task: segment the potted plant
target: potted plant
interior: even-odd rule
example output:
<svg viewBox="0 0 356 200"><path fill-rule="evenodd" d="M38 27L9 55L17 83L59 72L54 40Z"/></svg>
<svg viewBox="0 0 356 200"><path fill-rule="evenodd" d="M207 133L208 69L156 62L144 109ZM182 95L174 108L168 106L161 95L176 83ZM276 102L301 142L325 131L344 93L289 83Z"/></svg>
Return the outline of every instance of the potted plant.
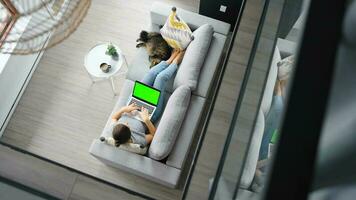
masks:
<svg viewBox="0 0 356 200"><path fill-rule="evenodd" d="M118 54L117 50L114 45L110 43L107 48L106 53L108 55L112 56L113 59L117 60L118 58Z"/></svg>

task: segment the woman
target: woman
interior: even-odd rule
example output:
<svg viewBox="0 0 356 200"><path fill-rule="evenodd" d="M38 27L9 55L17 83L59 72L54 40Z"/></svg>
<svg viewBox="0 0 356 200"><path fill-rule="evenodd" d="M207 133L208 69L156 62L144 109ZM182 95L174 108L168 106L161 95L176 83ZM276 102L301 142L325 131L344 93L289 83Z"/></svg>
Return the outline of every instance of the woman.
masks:
<svg viewBox="0 0 356 200"><path fill-rule="evenodd" d="M171 79L177 70L178 66L181 62L184 55L184 51L174 50L171 55L169 59L161 62L155 66L146 74L141 82L151 86L161 91L161 95L156 109L150 121L148 112L146 108L141 108L140 116L141 116L143 122L140 121L127 114L140 109L140 108L133 104L123 107L111 117L114 123L113 128L112 134L115 141L115 145L117 146L128 142L136 144L140 144L142 146L146 146L151 143L155 133L156 129L153 123L157 121L161 115L164 109L164 95L167 82Z"/></svg>

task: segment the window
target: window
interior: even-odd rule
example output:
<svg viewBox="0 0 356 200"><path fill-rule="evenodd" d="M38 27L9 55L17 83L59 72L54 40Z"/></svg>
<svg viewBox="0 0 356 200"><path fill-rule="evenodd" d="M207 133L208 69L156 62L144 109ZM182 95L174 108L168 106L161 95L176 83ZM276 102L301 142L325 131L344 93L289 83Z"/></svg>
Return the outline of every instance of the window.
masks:
<svg viewBox="0 0 356 200"><path fill-rule="evenodd" d="M10 0L0 0L0 47L13 26L18 16L18 13L16 9L12 4Z"/></svg>

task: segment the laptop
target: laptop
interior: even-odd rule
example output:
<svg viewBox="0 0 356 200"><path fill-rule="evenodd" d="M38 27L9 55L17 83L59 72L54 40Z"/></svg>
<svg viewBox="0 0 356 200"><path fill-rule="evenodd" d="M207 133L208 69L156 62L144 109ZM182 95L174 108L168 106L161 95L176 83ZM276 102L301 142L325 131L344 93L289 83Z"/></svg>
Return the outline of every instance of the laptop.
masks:
<svg viewBox="0 0 356 200"><path fill-rule="evenodd" d="M133 103L140 108L140 112L142 107L143 107L148 110L150 120L155 111L161 94L161 91L157 89L138 81L135 81L135 82L132 94L128 101L127 105L131 105ZM141 116L140 118L139 112L133 112L134 118L138 119L138 120L142 121Z"/></svg>

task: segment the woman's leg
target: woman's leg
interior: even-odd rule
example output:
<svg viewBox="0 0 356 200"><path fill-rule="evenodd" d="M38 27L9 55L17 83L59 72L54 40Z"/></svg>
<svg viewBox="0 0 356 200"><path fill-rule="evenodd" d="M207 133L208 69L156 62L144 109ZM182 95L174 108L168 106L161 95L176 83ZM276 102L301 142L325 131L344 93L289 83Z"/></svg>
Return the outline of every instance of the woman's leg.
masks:
<svg viewBox="0 0 356 200"><path fill-rule="evenodd" d="M151 68L150 70L144 77L141 81L142 82L148 85L153 86L155 80L158 74L168 67L173 61L178 54L178 51L173 51L170 58L166 61L162 61L158 64Z"/></svg>
<svg viewBox="0 0 356 200"><path fill-rule="evenodd" d="M162 71L167 68L169 64L165 61L161 61L160 63L151 68L147 74L144 77L141 81L142 82L148 85L153 86L155 80L157 75Z"/></svg>
<svg viewBox="0 0 356 200"><path fill-rule="evenodd" d="M154 82L154 83L153 87L161 91L160 99L156 108L156 110L151 119L152 122L156 122L159 118L163 112L164 108L165 89L166 89L167 82L172 79L178 68L178 64L181 62L184 55L184 52L180 52L177 56L167 68L157 75L156 79Z"/></svg>
<svg viewBox="0 0 356 200"><path fill-rule="evenodd" d="M159 118L163 112L164 108L165 89L166 89L167 82L172 78L176 71L178 66L177 65L176 63L172 63L172 64L168 66L165 70L160 73L159 74L154 82L154 83L153 87L161 91L161 94L159 99L158 104L154 113L151 119L152 122L156 122Z"/></svg>

